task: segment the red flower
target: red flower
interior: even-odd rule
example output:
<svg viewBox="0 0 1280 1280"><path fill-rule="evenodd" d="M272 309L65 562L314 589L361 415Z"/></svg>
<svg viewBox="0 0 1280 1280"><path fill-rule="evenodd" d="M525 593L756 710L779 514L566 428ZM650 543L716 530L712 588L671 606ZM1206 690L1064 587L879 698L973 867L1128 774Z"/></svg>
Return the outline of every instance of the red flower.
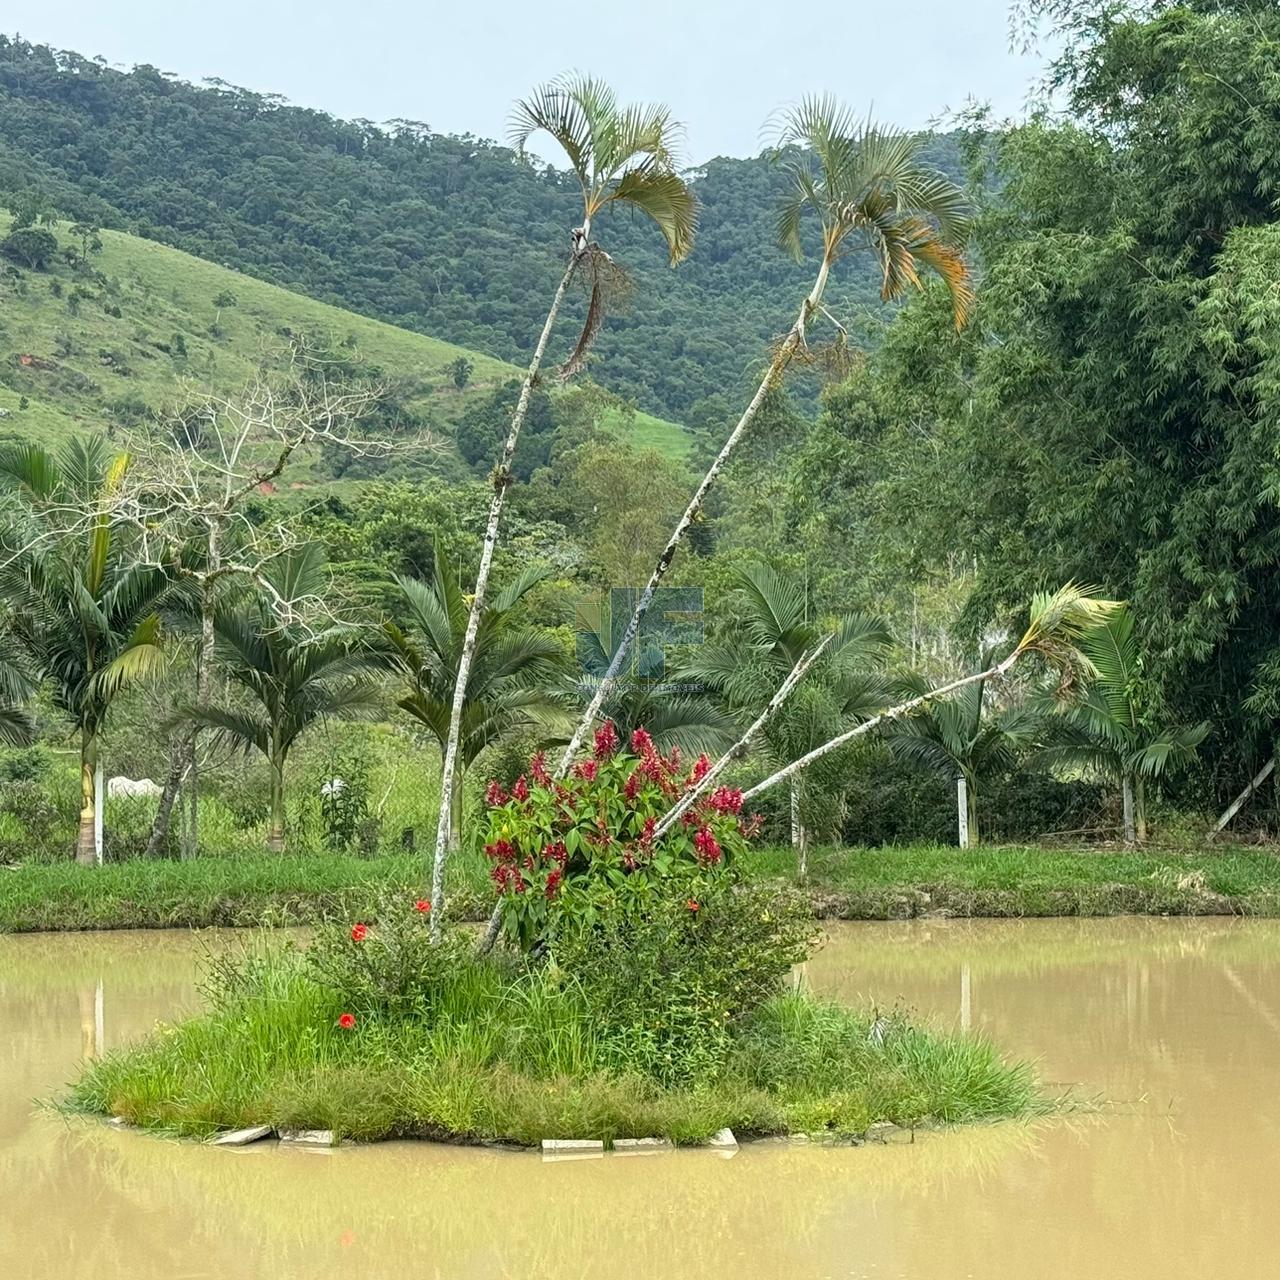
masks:
<svg viewBox="0 0 1280 1280"><path fill-rule="evenodd" d="M732 789L726 786L719 786L712 792L709 802L712 809L723 815L736 814L742 809L743 797L741 789Z"/></svg>
<svg viewBox="0 0 1280 1280"><path fill-rule="evenodd" d="M640 776L637 770L633 770L628 777L624 785L624 797L629 803L635 800L640 787Z"/></svg>
<svg viewBox="0 0 1280 1280"><path fill-rule="evenodd" d="M530 774L538 785L545 787L550 786L552 781L551 776L546 766L544 752L540 751L533 755L530 761Z"/></svg>
<svg viewBox="0 0 1280 1280"><path fill-rule="evenodd" d="M552 869L547 878L545 894L547 899L554 899L563 878L563 871L558 867Z"/></svg>
<svg viewBox="0 0 1280 1280"><path fill-rule="evenodd" d="M582 761L575 765L573 772L579 778L585 781L591 782L596 779L598 771L598 762L594 759Z"/></svg>
<svg viewBox="0 0 1280 1280"><path fill-rule="evenodd" d="M529 789L524 775L521 775L512 790L512 798L521 803L525 802L529 797Z"/></svg>
<svg viewBox="0 0 1280 1280"><path fill-rule="evenodd" d="M594 755L597 760L610 758L617 751L619 740L613 721L608 719L594 735Z"/></svg>
<svg viewBox="0 0 1280 1280"><path fill-rule="evenodd" d="M337 1025L344 1030L352 1030L356 1025L356 1019L354 1015L348 1012L344 1012L339 1017L337 1021Z"/></svg>
<svg viewBox="0 0 1280 1280"><path fill-rule="evenodd" d="M640 838L641 845L647 845L652 842L657 823L656 817L651 816L646 819Z"/></svg>
<svg viewBox="0 0 1280 1280"><path fill-rule="evenodd" d="M758 834L762 826L764 818L762 814L756 813L746 822L739 821L739 833L746 839L752 839Z"/></svg>
<svg viewBox="0 0 1280 1280"><path fill-rule="evenodd" d="M697 859L705 865L713 865L719 862L722 856L722 851L713 833L708 828L702 827L695 836L694 842Z"/></svg>
<svg viewBox="0 0 1280 1280"><path fill-rule="evenodd" d="M559 841L545 847L542 852L543 860L555 862L559 867L563 868L568 860L567 847L563 841Z"/></svg>
<svg viewBox="0 0 1280 1280"><path fill-rule="evenodd" d="M500 783L495 778L488 783L485 795L486 804L490 807L499 807L507 803L508 798Z"/></svg>
<svg viewBox="0 0 1280 1280"><path fill-rule="evenodd" d="M430 912L432 908L432 903L428 900L417 900L414 905L417 912L425 914Z"/></svg>
<svg viewBox="0 0 1280 1280"><path fill-rule="evenodd" d="M695 761L691 776L691 781L696 784L704 778L711 766L711 762L704 751Z"/></svg>
<svg viewBox="0 0 1280 1280"><path fill-rule="evenodd" d="M368 931L367 926L363 923L356 923L351 930L351 938L357 942L361 942L365 940Z"/></svg>
<svg viewBox="0 0 1280 1280"><path fill-rule="evenodd" d="M654 746L652 738L643 727L637 727L631 736L631 747L633 752L647 759L654 754Z"/></svg>
<svg viewBox="0 0 1280 1280"><path fill-rule="evenodd" d="M484 852L486 856L497 861L510 861L515 855L516 851L510 840L500 839L484 846Z"/></svg>
<svg viewBox="0 0 1280 1280"><path fill-rule="evenodd" d="M700 909L700 905L697 900L690 898L686 903L687 909L692 913L696 914Z"/></svg>

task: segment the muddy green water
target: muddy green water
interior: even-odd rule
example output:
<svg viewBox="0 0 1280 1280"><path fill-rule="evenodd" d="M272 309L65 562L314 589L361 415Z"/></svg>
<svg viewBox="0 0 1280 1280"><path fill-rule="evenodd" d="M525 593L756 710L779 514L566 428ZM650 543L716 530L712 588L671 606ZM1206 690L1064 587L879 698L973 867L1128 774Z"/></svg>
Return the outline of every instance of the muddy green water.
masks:
<svg viewBox="0 0 1280 1280"><path fill-rule="evenodd" d="M912 1280L1112 1280L1241 1280L1280 1275L1275 1229L1280 1163L1280 921L1108 920L843 925L807 969L813 987L846 1000L905 1001L943 1025L966 1025L1037 1061L1049 1089L1110 1099L1102 1113L925 1135L913 1145L854 1149L746 1147L730 1160L706 1150L549 1163L533 1155L397 1144L323 1152L275 1149L215 1150L64 1120L32 1106L69 1080L82 1056L112 1048L195 1006L200 947L227 945L226 935L124 934L0 937L0 1277L154 1280L193 1277L462 1277L902 1277Z"/></svg>

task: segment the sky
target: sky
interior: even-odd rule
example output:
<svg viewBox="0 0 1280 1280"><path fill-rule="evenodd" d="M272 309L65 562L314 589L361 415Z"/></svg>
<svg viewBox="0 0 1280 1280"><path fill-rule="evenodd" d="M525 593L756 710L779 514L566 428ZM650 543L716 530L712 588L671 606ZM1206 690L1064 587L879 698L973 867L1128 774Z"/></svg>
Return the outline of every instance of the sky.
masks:
<svg viewBox="0 0 1280 1280"><path fill-rule="evenodd" d="M159 0L45 0L26 10L17 29L23 37L127 67L144 62L195 81L211 76L348 118L419 120L439 132L505 139L509 104L536 84L569 69L601 76L626 100L661 101L686 125L688 160L758 153L761 127L772 111L811 92L833 92L851 106L903 127L922 127L973 98L990 103L999 118L1022 113L1041 58L1009 51L1008 0L916 0L870 4L839 0L808 0L803 5L727 0L644 0L639 3L547 0L535 5L511 0L305 0ZM0 18L0 28L13 35L16 28Z"/></svg>

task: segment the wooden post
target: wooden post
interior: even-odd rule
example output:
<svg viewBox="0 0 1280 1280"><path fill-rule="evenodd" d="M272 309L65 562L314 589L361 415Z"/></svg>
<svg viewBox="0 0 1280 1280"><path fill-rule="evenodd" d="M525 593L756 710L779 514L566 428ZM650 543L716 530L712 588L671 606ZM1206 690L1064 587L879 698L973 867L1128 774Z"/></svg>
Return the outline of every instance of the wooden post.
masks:
<svg viewBox="0 0 1280 1280"><path fill-rule="evenodd" d="M962 775L956 779L957 791L957 799L959 848L968 849L970 844L969 831L967 785L966 779Z"/></svg>

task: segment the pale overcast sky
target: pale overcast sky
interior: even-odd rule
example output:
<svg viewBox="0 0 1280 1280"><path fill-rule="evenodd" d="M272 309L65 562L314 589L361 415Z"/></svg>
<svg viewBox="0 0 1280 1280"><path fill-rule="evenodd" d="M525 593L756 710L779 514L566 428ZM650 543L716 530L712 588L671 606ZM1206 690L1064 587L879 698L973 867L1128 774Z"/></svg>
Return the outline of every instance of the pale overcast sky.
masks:
<svg viewBox="0 0 1280 1280"><path fill-rule="evenodd" d="M624 98L665 101L688 127L688 159L757 153L761 123L773 109L812 91L832 91L859 110L873 105L878 118L904 126L920 126L971 97L990 102L998 116L1021 114L1041 61L1009 52L1006 0L920 0L896 4L819 0L798 4L718 0L644 0L637 4L556 0L522 4L512 0L420 0L305 0L216 0L44 0L17 20L0 18L4 31L125 66L146 62L194 81L213 76L345 117L424 120L436 131L505 138L509 103L536 83L571 68L605 77Z"/></svg>

